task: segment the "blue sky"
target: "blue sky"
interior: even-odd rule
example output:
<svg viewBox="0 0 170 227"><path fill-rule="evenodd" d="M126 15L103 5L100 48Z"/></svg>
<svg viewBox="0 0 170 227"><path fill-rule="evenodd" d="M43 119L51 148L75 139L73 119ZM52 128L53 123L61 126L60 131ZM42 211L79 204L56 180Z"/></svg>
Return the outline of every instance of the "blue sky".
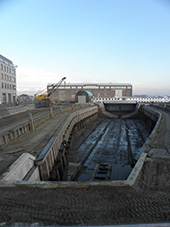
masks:
<svg viewBox="0 0 170 227"><path fill-rule="evenodd" d="M38 90L46 87L47 83L54 83L59 81L63 76L67 77L66 83L96 82L126 83L132 83L134 90L133 94L164 95L170 95L170 0L59 0L0 0L0 54L12 60L14 64L18 65L17 72L17 84L18 94L24 93L33 94Z"/></svg>

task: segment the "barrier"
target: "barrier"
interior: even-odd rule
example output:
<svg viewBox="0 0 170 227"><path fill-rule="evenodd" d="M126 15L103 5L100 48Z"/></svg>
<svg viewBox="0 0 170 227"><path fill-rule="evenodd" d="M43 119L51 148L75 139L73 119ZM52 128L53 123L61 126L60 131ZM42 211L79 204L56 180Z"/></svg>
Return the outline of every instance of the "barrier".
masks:
<svg viewBox="0 0 170 227"><path fill-rule="evenodd" d="M7 186L11 187L12 186L16 186L23 185L31 187L55 188L60 187L77 187L98 186L96 185L105 186L132 186L135 182L141 170L146 157L147 153L144 153L147 147L152 140L160 124L162 116L159 112L151 110L150 108L144 107L142 109L144 114L156 121L156 124L150 135L148 139L140 150L138 154L138 158L136 158L137 162L133 170L126 181L117 181L95 182L80 182L82 183L76 182L49 182L50 171L51 171L57 157L61 158L64 165L64 157L59 157L60 150L62 145L63 149L62 154L65 155L65 151L67 148L67 143L69 143L70 135L74 126L75 125L85 119L96 114L98 111L97 106L78 111L71 114L70 115L67 120L62 122L56 132L47 145L43 150L39 156L35 161L36 166L33 166L31 174L33 174L28 177L29 178L25 177L24 181L18 181L0 182L1 187ZM40 173L41 182L35 181L29 182L28 179L33 179L32 176L34 176L36 167L39 167Z"/></svg>
<svg viewBox="0 0 170 227"><path fill-rule="evenodd" d="M74 112L75 113L70 114L66 121L64 120L61 122L57 130L53 136L43 150L39 156L35 161L37 166L39 166L41 178L41 180L48 180L50 176L50 172L51 172L60 150L60 149L63 144L63 150L61 159L65 159L64 154L65 156L66 145L69 141L69 138L72 130L75 124L76 124L82 120L87 118L97 113L99 109L95 106L96 107L90 107L86 109ZM62 160L60 163L64 162Z"/></svg>
<svg viewBox="0 0 170 227"><path fill-rule="evenodd" d="M146 151L147 148L154 138L157 130L160 125L162 117L162 114L161 113L154 110L154 111L149 108L145 106L143 106L142 109L143 114L149 118L153 121L155 122L155 123L154 127L149 136L143 145L140 149L138 153L135 158L135 160L138 160L141 155L144 151ZM151 125L150 126L151 128Z"/></svg>
<svg viewBox="0 0 170 227"><path fill-rule="evenodd" d="M58 114L67 111L76 110L87 107L87 105L72 105L68 106L64 106L59 108L53 109L53 114L51 114L51 110L50 108L49 113L46 113L40 117L33 118L31 123L30 125L29 119L26 123L19 125L16 127L0 135L0 146L6 145L10 143L12 141L27 133L32 130L33 127L36 128L40 126L42 124L47 121L51 118L55 117Z"/></svg>
<svg viewBox="0 0 170 227"><path fill-rule="evenodd" d="M34 166L34 162L35 158L34 156L29 154L30 153L23 153L9 168L7 172L6 171L3 175L2 181L15 181L24 180L24 179L28 173L32 168ZM29 179L28 177L27 180L31 180L38 181L39 179L39 173L35 167L33 176Z"/></svg>

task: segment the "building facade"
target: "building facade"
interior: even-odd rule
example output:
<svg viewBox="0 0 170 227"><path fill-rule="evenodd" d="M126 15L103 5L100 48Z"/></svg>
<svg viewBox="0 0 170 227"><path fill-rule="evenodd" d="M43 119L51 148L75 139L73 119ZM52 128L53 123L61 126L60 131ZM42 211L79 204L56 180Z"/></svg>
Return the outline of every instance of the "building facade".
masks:
<svg viewBox="0 0 170 227"><path fill-rule="evenodd" d="M60 87L50 96L52 100L65 101L75 101L75 96L77 92L81 90L90 91L93 95L95 98L100 97L131 97L132 95L132 85L129 83L97 83L91 84L93 83L88 84L80 83L67 83L69 84L63 83L65 84L60 85ZM47 91L49 91L50 90L52 86L49 84L47 87Z"/></svg>
<svg viewBox="0 0 170 227"><path fill-rule="evenodd" d="M16 103L17 96L16 93L16 69L14 66L12 61L1 55L0 56L0 104L4 104L15 105Z"/></svg>

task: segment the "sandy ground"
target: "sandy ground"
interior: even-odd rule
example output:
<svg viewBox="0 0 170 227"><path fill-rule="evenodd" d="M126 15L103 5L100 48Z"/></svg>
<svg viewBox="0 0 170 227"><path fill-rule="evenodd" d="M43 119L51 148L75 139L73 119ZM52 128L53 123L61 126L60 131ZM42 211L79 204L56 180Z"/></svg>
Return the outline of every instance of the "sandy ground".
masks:
<svg viewBox="0 0 170 227"><path fill-rule="evenodd" d="M169 152L170 146L170 135L169 131L170 125L170 115L167 113L163 113L163 117L159 131L153 142L148 154L148 156L141 173L136 183L133 187L119 187L101 186L81 188L67 188L63 189L59 188L55 189L46 189L19 187L15 188L0 188L0 223L5 222L6 226L16 222L33 223L37 222L41 225L51 225L55 226L60 225L70 225L74 226L79 225L104 225L142 223L170 222L170 156Z"/></svg>

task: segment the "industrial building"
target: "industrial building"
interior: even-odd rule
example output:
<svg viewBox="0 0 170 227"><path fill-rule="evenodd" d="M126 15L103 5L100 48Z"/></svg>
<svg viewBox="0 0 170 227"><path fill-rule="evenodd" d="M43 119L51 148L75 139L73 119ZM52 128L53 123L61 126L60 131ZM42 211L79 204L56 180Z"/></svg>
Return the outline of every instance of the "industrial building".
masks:
<svg viewBox="0 0 170 227"><path fill-rule="evenodd" d="M93 95L95 98L100 97L131 97L132 95L132 85L129 83L89 83L91 84L85 83L67 83L60 85L60 86L52 95L53 100L60 101L75 101L75 97L77 92L81 90L90 91ZM48 93L52 88L52 84L49 84L47 87Z"/></svg>
<svg viewBox="0 0 170 227"><path fill-rule="evenodd" d="M16 69L12 61L1 55L0 56L0 104L15 105L16 103Z"/></svg>

